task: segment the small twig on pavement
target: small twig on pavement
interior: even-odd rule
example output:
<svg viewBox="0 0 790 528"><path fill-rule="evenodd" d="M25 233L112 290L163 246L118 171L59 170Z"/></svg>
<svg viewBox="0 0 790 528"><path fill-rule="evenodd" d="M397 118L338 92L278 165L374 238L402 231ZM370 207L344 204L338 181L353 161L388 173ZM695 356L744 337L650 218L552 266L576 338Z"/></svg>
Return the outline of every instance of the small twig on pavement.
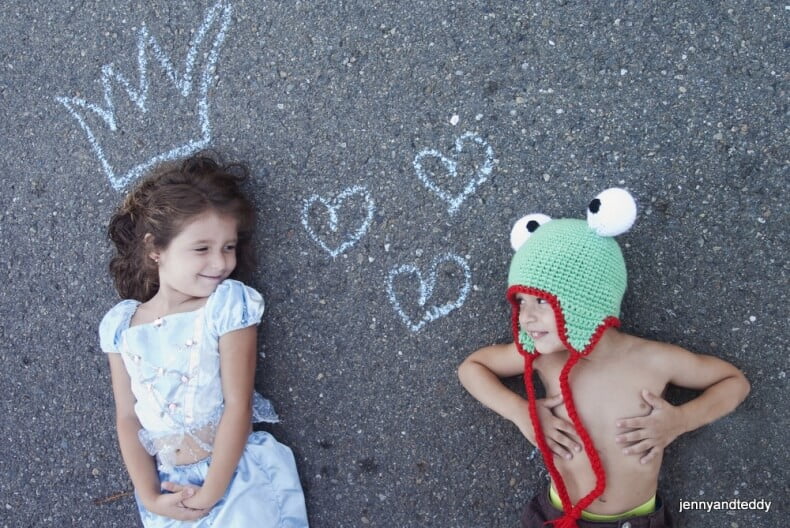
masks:
<svg viewBox="0 0 790 528"><path fill-rule="evenodd" d="M128 496L133 495L133 490L118 492L108 496L100 498L97 498L93 500L94 505L102 505L117 501L118 500Z"/></svg>

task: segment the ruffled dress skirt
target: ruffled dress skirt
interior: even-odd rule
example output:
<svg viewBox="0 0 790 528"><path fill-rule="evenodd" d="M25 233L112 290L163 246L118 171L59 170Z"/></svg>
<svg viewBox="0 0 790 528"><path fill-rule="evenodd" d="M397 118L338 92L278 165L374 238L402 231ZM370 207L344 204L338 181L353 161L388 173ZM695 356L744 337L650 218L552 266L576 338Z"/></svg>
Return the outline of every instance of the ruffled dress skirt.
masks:
<svg viewBox="0 0 790 528"><path fill-rule="evenodd" d="M307 528L308 524L304 497L292 452L288 447L280 443L269 433L259 431L251 434L225 495L212 509L208 515L196 521L180 521L150 513L137 499L140 515L145 528L248 528ZM169 481L181 484L202 485L206 477L210 463L210 457L196 463L169 468L159 467L160 482Z"/></svg>

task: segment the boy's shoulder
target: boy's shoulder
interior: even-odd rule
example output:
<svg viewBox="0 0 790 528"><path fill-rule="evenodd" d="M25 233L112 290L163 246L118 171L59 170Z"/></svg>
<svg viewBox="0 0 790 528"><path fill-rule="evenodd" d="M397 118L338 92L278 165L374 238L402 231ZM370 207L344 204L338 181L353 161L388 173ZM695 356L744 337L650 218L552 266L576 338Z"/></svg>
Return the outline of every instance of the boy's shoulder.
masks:
<svg viewBox="0 0 790 528"><path fill-rule="evenodd" d="M695 364L697 355L679 346L626 333L617 329L608 329L596 346L585 358L583 370L594 377L602 376L608 378L612 376L641 377L645 376L657 380L668 380L678 375L678 370ZM548 380L557 377L566 364L569 354L565 352L538 356L535 362L535 370Z"/></svg>
<svg viewBox="0 0 790 528"><path fill-rule="evenodd" d="M695 354L677 345L669 343L645 338L622 332L618 332L617 338L607 343L601 343L604 353L609 352L605 347L612 347L613 357L621 360L635 363L649 369L671 372L681 358L687 358Z"/></svg>

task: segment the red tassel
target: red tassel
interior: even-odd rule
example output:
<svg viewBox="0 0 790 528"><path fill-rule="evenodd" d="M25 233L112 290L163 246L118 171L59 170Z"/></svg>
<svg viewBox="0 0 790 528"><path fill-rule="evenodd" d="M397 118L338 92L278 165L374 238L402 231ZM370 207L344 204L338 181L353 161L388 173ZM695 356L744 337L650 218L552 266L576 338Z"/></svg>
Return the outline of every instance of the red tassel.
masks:
<svg viewBox="0 0 790 528"><path fill-rule="evenodd" d="M578 528L577 522L577 518L572 514L567 514L553 522L553 528Z"/></svg>

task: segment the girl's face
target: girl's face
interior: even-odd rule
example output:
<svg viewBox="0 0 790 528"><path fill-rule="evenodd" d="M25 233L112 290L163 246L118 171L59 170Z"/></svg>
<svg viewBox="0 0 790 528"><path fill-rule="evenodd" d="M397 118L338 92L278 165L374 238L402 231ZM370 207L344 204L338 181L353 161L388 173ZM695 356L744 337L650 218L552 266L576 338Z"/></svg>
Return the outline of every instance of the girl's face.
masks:
<svg viewBox="0 0 790 528"><path fill-rule="evenodd" d="M237 221L232 217L209 210L189 220L180 232L164 250L156 250L151 253L151 257L158 260L160 290L172 295L186 297L182 300L208 297L220 283L232 273L236 265Z"/></svg>
<svg viewBox="0 0 790 528"><path fill-rule="evenodd" d="M542 354L548 354L566 350L565 346L559 338L555 314L550 303L544 299L531 295L520 293L515 296L519 303L519 322L521 329L528 333L534 342L536 350Z"/></svg>

